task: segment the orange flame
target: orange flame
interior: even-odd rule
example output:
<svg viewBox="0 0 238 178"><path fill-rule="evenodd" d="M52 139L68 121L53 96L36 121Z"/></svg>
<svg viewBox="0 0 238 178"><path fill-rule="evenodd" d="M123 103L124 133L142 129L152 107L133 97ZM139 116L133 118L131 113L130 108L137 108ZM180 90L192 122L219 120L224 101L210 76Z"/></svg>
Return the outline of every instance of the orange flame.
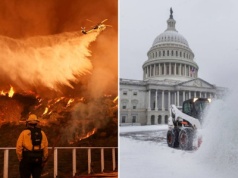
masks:
<svg viewBox="0 0 238 178"><path fill-rule="evenodd" d="M1 94L1 95L5 96L6 94L2 89Z"/></svg>
<svg viewBox="0 0 238 178"><path fill-rule="evenodd" d="M14 90L12 86L11 86L8 92L4 92L3 89L0 94L1 95L5 96L8 95L8 97L12 98L14 94Z"/></svg>
<svg viewBox="0 0 238 178"><path fill-rule="evenodd" d="M115 103L118 99L118 95L113 101Z"/></svg>
<svg viewBox="0 0 238 178"><path fill-rule="evenodd" d="M11 99L12 98L14 94L14 90L12 86L11 85L10 91L9 89L8 95Z"/></svg>
<svg viewBox="0 0 238 178"><path fill-rule="evenodd" d="M43 115L47 114L47 113L49 109L50 108L46 107L44 112Z"/></svg>
<svg viewBox="0 0 238 178"><path fill-rule="evenodd" d="M70 98L66 106L66 107L70 106L71 103L74 102L74 99L71 98L71 100Z"/></svg>
<svg viewBox="0 0 238 178"><path fill-rule="evenodd" d="M97 129L95 127L92 131L87 133L86 136L79 138L79 142L80 141L89 137L95 133Z"/></svg>

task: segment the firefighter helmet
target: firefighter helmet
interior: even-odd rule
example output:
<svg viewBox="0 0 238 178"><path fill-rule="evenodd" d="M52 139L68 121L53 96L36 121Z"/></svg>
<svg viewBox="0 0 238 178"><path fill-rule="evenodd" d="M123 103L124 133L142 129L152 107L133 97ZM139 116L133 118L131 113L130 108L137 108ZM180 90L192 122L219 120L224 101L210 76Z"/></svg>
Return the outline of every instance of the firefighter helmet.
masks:
<svg viewBox="0 0 238 178"><path fill-rule="evenodd" d="M37 124L39 121L36 115L34 114L30 114L27 120L25 121L28 123L33 124Z"/></svg>

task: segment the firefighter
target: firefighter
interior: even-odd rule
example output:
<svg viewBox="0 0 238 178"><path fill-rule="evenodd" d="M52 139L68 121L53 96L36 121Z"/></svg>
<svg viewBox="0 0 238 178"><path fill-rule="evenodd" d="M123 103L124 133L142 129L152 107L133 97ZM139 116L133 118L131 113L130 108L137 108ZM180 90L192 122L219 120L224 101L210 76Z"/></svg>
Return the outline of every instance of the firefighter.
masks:
<svg viewBox="0 0 238 178"><path fill-rule="evenodd" d="M16 146L16 153L19 161L19 165L20 177L23 178L28 178L32 175L33 178L40 178L44 163L47 159L48 155L48 141L46 135L37 125L39 121L36 115L31 113L26 121L26 129L22 131L17 141Z"/></svg>

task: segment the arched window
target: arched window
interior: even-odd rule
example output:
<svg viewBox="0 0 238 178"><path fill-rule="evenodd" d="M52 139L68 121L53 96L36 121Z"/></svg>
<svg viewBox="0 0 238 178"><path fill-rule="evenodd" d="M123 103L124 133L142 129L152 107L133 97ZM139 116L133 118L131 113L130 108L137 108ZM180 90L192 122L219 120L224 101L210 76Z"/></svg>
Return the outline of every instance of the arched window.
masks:
<svg viewBox="0 0 238 178"><path fill-rule="evenodd" d="M172 49L171 56L173 56L173 51Z"/></svg>
<svg viewBox="0 0 238 178"><path fill-rule="evenodd" d="M151 117L151 125L154 125L155 123L155 116L153 114Z"/></svg>
<svg viewBox="0 0 238 178"><path fill-rule="evenodd" d="M163 56L165 56L165 51L163 51Z"/></svg>
<svg viewBox="0 0 238 178"><path fill-rule="evenodd" d="M132 123L136 123L136 116L132 116Z"/></svg>
<svg viewBox="0 0 238 178"><path fill-rule="evenodd" d="M182 57L182 52L180 50L180 57Z"/></svg>
<svg viewBox="0 0 238 178"><path fill-rule="evenodd" d="M176 51L176 58L178 55L178 51Z"/></svg>
<svg viewBox="0 0 238 178"><path fill-rule="evenodd" d="M138 100L134 99L131 101L132 109L138 109L138 102L139 104Z"/></svg>
<svg viewBox="0 0 238 178"><path fill-rule="evenodd" d="M161 57L161 51L159 51L159 57Z"/></svg>
<svg viewBox="0 0 238 178"><path fill-rule="evenodd" d="M160 114L158 117L158 124L161 124L162 122L162 118Z"/></svg>
<svg viewBox="0 0 238 178"><path fill-rule="evenodd" d="M169 56L169 50L167 50L167 56Z"/></svg>
<svg viewBox="0 0 238 178"><path fill-rule="evenodd" d="M123 99L122 101L121 99L121 109L127 109L128 104L128 100L127 99Z"/></svg>
<svg viewBox="0 0 238 178"><path fill-rule="evenodd" d="M125 123L126 121L126 116L122 116L121 119L121 123Z"/></svg>

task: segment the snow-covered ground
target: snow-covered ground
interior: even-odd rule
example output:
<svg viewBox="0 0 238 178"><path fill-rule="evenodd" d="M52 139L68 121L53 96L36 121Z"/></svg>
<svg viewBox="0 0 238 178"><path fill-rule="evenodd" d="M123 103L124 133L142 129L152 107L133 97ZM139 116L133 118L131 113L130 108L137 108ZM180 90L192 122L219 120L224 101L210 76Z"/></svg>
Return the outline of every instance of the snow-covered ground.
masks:
<svg viewBox="0 0 238 178"><path fill-rule="evenodd" d="M120 127L120 148L119 177L122 178L200 178L237 178L238 176L238 113L236 97L231 96L222 101L218 100L213 102L207 114L204 125L203 131L203 142L200 148L196 151L184 151L177 149L173 149L168 147L165 140L167 125L159 126L132 126ZM147 136L148 137L156 137L156 135L152 135L152 133L156 133L160 137L164 138L160 141L155 141L149 138L138 139L138 138Z"/></svg>

